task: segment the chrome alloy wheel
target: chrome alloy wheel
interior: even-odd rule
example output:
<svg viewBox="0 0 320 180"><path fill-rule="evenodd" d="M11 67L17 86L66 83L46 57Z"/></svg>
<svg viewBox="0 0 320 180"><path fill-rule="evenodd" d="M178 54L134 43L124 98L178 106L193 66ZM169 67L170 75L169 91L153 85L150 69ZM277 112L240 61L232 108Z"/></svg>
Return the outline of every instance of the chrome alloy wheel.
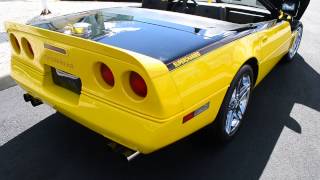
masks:
<svg viewBox="0 0 320 180"><path fill-rule="evenodd" d="M250 95L251 89L251 82L250 75L246 74L241 77L233 91L228 107L225 126L225 131L228 135L232 135L232 134L239 126L244 114L247 107Z"/></svg>
<svg viewBox="0 0 320 180"><path fill-rule="evenodd" d="M302 38L302 27L300 27L295 31L297 31L297 35L290 49L289 50L289 56L291 60L297 52Z"/></svg>

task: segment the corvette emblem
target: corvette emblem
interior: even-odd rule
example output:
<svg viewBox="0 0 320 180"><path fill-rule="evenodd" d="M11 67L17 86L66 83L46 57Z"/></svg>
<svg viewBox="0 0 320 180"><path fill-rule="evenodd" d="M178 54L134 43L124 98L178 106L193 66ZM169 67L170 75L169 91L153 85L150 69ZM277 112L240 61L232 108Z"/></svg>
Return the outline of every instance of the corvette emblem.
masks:
<svg viewBox="0 0 320 180"><path fill-rule="evenodd" d="M44 48L57 52L62 54L66 54L66 50L52 45L45 43L44 46Z"/></svg>
<svg viewBox="0 0 320 180"><path fill-rule="evenodd" d="M44 57L46 61L50 61L52 63L60 65L66 67L70 69L73 69L74 67L75 66L71 63L65 61L65 60L52 56L48 55L44 55Z"/></svg>

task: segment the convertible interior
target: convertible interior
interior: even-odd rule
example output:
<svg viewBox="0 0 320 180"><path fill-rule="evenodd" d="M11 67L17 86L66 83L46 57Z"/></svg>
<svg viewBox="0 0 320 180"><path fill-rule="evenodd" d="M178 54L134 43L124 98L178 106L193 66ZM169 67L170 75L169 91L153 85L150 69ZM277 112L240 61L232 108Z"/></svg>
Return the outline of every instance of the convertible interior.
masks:
<svg viewBox="0 0 320 180"><path fill-rule="evenodd" d="M142 7L145 8L163 10L183 13L201 16L225 21L235 23L243 24L260 22L269 20L276 19L270 15L272 14L261 6L257 5L257 7L253 7L249 6L221 2L221 1L209 3L205 1L185 0L143 0Z"/></svg>

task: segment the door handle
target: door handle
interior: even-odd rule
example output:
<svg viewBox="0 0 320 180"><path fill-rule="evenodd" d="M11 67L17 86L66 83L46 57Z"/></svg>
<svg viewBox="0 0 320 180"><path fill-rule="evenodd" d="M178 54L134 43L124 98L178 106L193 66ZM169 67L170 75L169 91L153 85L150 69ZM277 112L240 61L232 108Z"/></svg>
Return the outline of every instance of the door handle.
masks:
<svg viewBox="0 0 320 180"><path fill-rule="evenodd" d="M263 43L267 42L268 38L268 36L263 36L262 40L262 44Z"/></svg>

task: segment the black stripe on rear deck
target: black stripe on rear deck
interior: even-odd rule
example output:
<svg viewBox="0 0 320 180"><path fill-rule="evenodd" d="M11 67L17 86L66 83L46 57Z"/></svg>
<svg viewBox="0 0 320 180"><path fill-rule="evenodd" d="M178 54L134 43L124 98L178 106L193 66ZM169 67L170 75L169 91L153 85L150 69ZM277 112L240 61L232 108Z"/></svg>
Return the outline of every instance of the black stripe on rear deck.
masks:
<svg viewBox="0 0 320 180"><path fill-rule="evenodd" d="M201 55L201 56L210 52L216 49L234 41L251 34L254 33L270 28L282 22L277 22L277 20L270 20L272 21L257 23L258 24L249 25L249 26L233 30L233 31L238 32L232 35L228 36L224 38L214 42L204 47L193 52L187 54L187 55L177 58L174 59L167 63L166 64L169 70L170 71L180 67L194 60L198 59L198 57L189 60L182 63L177 63L180 65L176 66L175 67L175 62L176 62L182 59L187 58L191 55L195 53L197 53Z"/></svg>
<svg viewBox="0 0 320 180"><path fill-rule="evenodd" d="M173 70L190 62L199 58L195 58L191 60L187 61L186 62L178 66L173 65L176 63L174 62L176 62L187 57L191 54L195 53L196 52L200 54L201 56L210 52L216 49L225 45L241 38L250 34L254 32L254 29L249 29L251 30L244 31L231 36L227 36L227 37L221 40L208 45L200 49L190 53L187 55L174 60L166 64L169 70L169 71Z"/></svg>

